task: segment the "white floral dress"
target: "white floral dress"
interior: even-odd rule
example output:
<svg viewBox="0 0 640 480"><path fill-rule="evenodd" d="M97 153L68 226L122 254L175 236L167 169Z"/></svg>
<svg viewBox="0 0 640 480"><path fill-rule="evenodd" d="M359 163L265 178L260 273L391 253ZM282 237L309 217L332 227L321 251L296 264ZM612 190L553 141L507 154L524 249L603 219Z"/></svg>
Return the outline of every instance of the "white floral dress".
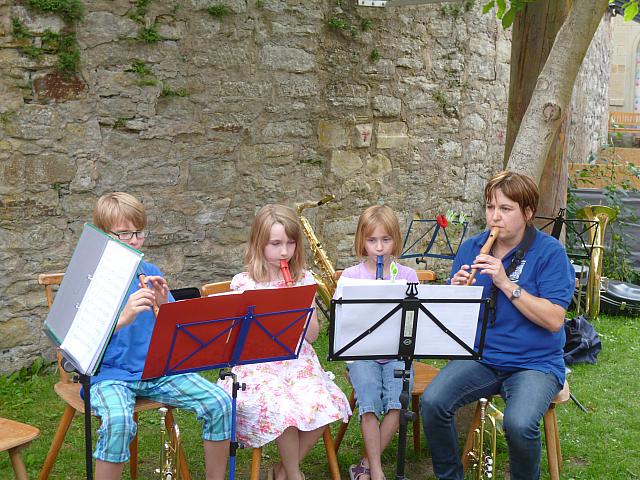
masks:
<svg viewBox="0 0 640 480"><path fill-rule="evenodd" d="M302 431L311 431L338 420L347 422L351 412L346 396L324 371L312 346L305 339L297 359L238 366L232 368L239 382L246 383L246 390L237 392L237 419L236 424L238 441L253 448L262 446L280 436L286 428L293 426ZM250 278L246 271L235 276L230 284L232 289L243 290L286 287L285 282L257 283ZM316 283L309 271L305 273L304 278L295 285L302 285ZM231 378L219 382L230 394L231 390Z"/></svg>

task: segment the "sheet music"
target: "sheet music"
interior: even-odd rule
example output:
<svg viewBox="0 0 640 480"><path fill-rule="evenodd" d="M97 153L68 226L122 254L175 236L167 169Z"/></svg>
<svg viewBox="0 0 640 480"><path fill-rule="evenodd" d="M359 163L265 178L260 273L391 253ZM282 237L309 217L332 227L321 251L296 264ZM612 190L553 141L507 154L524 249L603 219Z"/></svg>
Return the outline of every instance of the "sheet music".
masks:
<svg viewBox="0 0 640 480"><path fill-rule="evenodd" d="M396 307L398 303L360 303L356 304L337 304L336 309L336 323L334 331L334 351L338 351L371 327ZM475 339L480 303L447 303L435 304L423 303L424 307L467 345L473 348ZM402 310L400 309L374 331L343 353L348 356L381 355L396 356L398 352ZM419 310L415 352L416 356L432 355L436 356L469 355L466 351L442 330L423 312ZM400 300L406 297L406 286L388 281L359 281L359 284L352 279L336 289L338 298L359 300L374 299ZM442 285L418 285L418 298L423 299L481 299L483 287L466 287Z"/></svg>
<svg viewBox="0 0 640 480"><path fill-rule="evenodd" d="M84 373L92 371L102 352L106 341L110 334L117 318L122 301L128 290L132 273L137 267L140 260L139 254L115 242L109 242L106 247L95 271L91 279L87 279L90 283L75 316L74 321L61 346L62 350L69 353L77 363L77 367Z"/></svg>

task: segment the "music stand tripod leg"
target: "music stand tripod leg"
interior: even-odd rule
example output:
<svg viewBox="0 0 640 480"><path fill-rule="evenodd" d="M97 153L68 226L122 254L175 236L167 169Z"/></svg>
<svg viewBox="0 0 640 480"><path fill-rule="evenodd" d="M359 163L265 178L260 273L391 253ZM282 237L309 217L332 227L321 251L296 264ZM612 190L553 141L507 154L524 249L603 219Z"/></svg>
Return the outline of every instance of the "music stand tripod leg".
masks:
<svg viewBox="0 0 640 480"><path fill-rule="evenodd" d="M222 370L219 375L222 380L228 377L232 377L232 414L230 450L229 467L229 476L230 480L235 480L235 470L237 449L243 447L237 442L236 435L237 401L237 393L239 390L246 391L246 383L238 383L236 374L229 370Z"/></svg>
<svg viewBox="0 0 640 480"><path fill-rule="evenodd" d="M84 417L85 435L85 452L86 474L87 480L93 480L92 457L92 441L91 418L90 386L90 377L84 374L79 374L80 383L82 384L84 396L84 407L85 413Z"/></svg>
<svg viewBox="0 0 640 480"><path fill-rule="evenodd" d="M406 450L406 439L409 422L415 421L415 413L408 409L411 397L410 386L411 367L413 362L410 357L404 358L405 366L403 370L396 370L393 375L397 378L402 378L403 387L400 396L401 409L399 415L399 428L397 456L396 475L396 480L407 480L404 474Z"/></svg>

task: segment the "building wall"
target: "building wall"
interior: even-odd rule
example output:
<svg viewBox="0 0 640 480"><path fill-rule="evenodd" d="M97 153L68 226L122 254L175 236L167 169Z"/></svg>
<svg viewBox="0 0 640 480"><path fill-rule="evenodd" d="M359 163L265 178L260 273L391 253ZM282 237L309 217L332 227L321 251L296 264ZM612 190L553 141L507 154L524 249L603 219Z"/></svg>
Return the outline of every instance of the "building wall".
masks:
<svg viewBox="0 0 640 480"><path fill-rule="evenodd" d="M629 112L640 111L640 91L636 91L636 85L640 85L640 70L638 66L638 50L640 42L640 24L634 21L624 22L623 16L619 15L612 18L612 53L609 103L611 111L620 111Z"/></svg>

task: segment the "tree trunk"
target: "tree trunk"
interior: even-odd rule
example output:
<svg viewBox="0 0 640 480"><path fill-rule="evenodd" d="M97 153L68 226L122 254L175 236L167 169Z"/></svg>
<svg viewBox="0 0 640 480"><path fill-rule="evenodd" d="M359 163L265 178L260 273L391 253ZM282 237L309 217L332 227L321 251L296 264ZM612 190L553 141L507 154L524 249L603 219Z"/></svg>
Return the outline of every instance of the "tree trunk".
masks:
<svg viewBox="0 0 640 480"><path fill-rule="evenodd" d="M537 80L536 85L513 146L506 169L530 175L540 184L547 157L562 123L562 117L569 106L576 77L588 48L608 5L608 0L573 0L569 14L557 36L545 65Z"/></svg>
<svg viewBox="0 0 640 480"><path fill-rule="evenodd" d="M558 32L566 19L570 4L570 0L538 0L535 2L527 4L517 16L513 25L509 95L509 106L505 147L505 168L523 117L529 104L536 82L552 48ZM562 208L566 207L567 168L565 156L564 131L554 137L539 184L541 196L538 208L538 215L553 216ZM566 129L570 116L569 109L565 109L560 130Z"/></svg>

